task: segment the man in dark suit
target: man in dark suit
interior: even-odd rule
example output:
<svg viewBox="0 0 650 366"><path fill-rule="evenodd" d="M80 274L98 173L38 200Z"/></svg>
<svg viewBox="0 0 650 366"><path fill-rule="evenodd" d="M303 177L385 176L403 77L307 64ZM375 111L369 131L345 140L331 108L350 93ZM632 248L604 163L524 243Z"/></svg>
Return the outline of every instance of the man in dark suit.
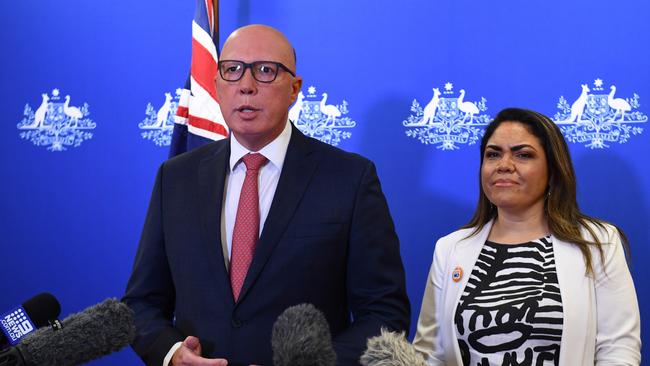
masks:
<svg viewBox="0 0 650 366"><path fill-rule="evenodd" d="M148 365L225 365L228 359L231 363L272 365L271 332L275 320L288 306L309 302L323 312L329 324L339 365L356 365L368 338L378 334L381 327L408 332L410 311L398 241L385 199L373 164L361 156L343 151L303 135L288 121L288 110L300 91L302 79L296 75L295 53L288 40L278 31L267 26L253 25L236 30L224 44L216 83L221 109L232 135L227 139L215 142L168 160L159 169L133 271L123 300L135 311L137 335L132 347Z"/></svg>

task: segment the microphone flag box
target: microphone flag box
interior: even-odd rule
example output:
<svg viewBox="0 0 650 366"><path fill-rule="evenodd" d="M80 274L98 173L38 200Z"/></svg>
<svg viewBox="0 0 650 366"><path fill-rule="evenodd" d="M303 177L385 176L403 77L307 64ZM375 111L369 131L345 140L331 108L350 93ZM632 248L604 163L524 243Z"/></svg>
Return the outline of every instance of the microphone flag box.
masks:
<svg viewBox="0 0 650 366"><path fill-rule="evenodd" d="M13 347L18 344L22 338L36 330L36 326L29 317L23 307L20 306L0 316L0 328Z"/></svg>

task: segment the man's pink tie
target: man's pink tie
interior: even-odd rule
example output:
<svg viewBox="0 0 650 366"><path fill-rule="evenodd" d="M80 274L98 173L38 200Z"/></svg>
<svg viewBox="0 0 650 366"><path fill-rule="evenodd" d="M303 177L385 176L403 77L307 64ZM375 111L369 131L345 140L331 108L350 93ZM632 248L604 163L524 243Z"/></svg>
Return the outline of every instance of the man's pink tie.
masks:
<svg viewBox="0 0 650 366"><path fill-rule="evenodd" d="M260 216L259 211L258 176L259 169L268 161L263 155L256 153L250 153L241 158L246 167L246 175L241 190L233 233L231 256L230 275L232 289L235 301L238 300L243 284L254 254L256 243L259 237Z"/></svg>

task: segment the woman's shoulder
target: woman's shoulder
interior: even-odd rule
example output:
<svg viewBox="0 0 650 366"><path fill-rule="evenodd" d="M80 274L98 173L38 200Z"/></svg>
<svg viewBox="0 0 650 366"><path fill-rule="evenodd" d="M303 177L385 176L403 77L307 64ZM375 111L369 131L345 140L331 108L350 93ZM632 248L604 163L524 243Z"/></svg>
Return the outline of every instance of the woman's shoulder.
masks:
<svg viewBox="0 0 650 366"><path fill-rule="evenodd" d="M451 247L476 235L476 228L461 228L442 237L437 240L436 246L436 250L449 250Z"/></svg>
<svg viewBox="0 0 650 366"><path fill-rule="evenodd" d="M598 220L588 220L583 224L581 229L582 233L583 239L587 240L592 241L598 240L601 244L605 245L610 244L615 244L620 242L620 234L618 228L612 224L604 221Z"/></svg>
<svg viewBox="0 0 650 366"><path fill-rule="evenodd" d="M582 226L582 235L584 240L600 243L597 245L590 245L589 248L594 259L594 269L598 276L602 269L609 266L614 262L624 265L626 262L625 258L627 248L622 234L616 226L610 223L598 220L594 221L589 221Z"/></svg>

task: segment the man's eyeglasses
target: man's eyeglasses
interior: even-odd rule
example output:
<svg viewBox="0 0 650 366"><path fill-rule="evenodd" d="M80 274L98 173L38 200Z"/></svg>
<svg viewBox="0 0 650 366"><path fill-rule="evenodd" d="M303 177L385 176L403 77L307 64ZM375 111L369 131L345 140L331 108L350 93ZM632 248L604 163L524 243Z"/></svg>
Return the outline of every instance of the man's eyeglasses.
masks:
<svg viewBox="0 0 650 366"><path fill-rule="evenodd" d="M280 69L282 69L294 77L297 75L280 62L268 61L257 61L250 63L246 63L241 61L231 60L223 60L218 62L218 67L220 75L223 80L232 82L240 80L243 76L247 68L250 68L254 79L259 82L266 83L272 83L276 78Z"/></svg>

